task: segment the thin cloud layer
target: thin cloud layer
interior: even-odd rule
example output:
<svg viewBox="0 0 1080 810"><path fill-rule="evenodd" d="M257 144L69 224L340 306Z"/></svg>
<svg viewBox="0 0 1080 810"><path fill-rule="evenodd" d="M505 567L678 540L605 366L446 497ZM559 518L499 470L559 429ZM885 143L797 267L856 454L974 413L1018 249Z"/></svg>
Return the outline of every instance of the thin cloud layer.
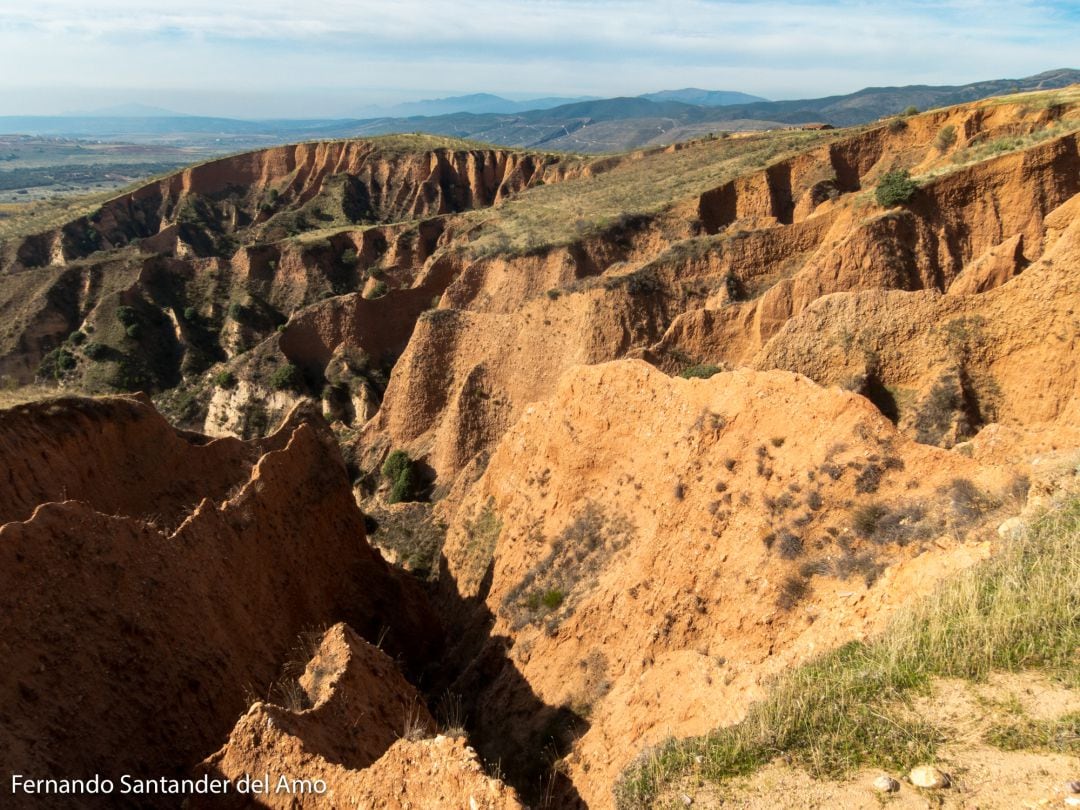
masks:
<svg viewBox="0 0 1080 810"><path fill-rule="evenodd" d="M283 114L282 99L301 104L296 114L342 114L349 103L481 90L509 94L616 95L689 85L741 90L777 98L846 92L868 84L955 83L1029 73L1070 64L1080 28L1075 3L956 0L949 2L712 2L697 0L606 2L579 0L464 0L460 2L382 2L327 0L314 4L264 0L146 2L142 0L7 0L0 11L0 112L47 110L11 110L12 102L42 106L64 104L77 88L87 100L154 89L159 95L143 101L178 99L205 107L190 112L220 112L223 104L237 114Z"/></svg>

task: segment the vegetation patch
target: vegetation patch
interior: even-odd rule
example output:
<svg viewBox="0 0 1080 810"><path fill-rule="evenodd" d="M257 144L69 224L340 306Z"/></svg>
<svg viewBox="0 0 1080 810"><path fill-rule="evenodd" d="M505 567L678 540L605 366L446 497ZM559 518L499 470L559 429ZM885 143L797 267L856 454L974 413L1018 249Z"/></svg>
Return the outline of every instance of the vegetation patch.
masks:
<svg viewBox="0 0 1080 810"><path fill-rule="evenodd" d="M546 555L528 571L521 581L508 592L502 603L501 611L508 615L516 629L546 619L552 627L572 611L580 596L591 588L607 561L628 543L632 535L632 525L622 516L609 517L595 502L588 502L572 523L553 540Z"/></svg>
<svg viewBox="0 0 1080 810"><path fill-rule="evenodd" d="M1075 685L1080 685L1074 654L1080 643L1080 497L1044 515L1025 535L998 555L943 583L930 597L898 615L878 640L852 643L777 678L765 699L753 705L744 721L701 738L669 742L626 770L615 789L619 808L647 807L667 786L689 775L716 783L752 771L778 756L816 776L836 777L867 765L901 771L931 758L942 741L942 732L918 717L911 707L911 696L926 687L934 676L982 680L993 670L1045 669ZM997 730L998 744L1025 747L1057 740L1073 745L1069 729L1075 730L1075 718L1069 717L1050 725Z"/></svg>
<svg viewBox="0 0 1080 810"><path fill-rule="evenodd" d="M237 384L237 379L235 374L229 370L223 370L214 375L212 381L215 386L226 390L235 388Z"/></svg>
<svg viewBox="0 0 1080 810"><path fill-rule="evenodd" d="M447 529L446 525L435 519L431 512L431 503L413 503L407 509L387 510L374 505L370 510L369 540L377 546L394 552L399 565L421 579L433 581L438 578L441 555L445 541Z"/></svg>
<svg viewBox="0 0 1080 810"><path fill-rule="evenodd" d="M304 385L304 381L303 376L298 367L292 364L285 364L277 368L270 376L268 382L271 388L275 390L284 390L299 391L303 389Z"/></svg>
<svg viewBox="0 0 1080 810"><path fill-rule="evenodd" d="M1062 717L1049 720L1038 720L1028 717L1015 718L995 725L987 732L984 738L987 743L1003 750L1012 751L1025 750L1047 751L1080 756L1080 713L1072 713Z"/></svg>
<svg viewBox="0 0 1080 810"><path fill-rule="evenodd" d="M53 350L44 356L38 368L37 377L39 381L59 380L75 369L77 362L73 353L64 345Z"/></svg>
<svg viewBox="0 0 1080 810"><path fill-rule="evenodd" d="M414 462L405 451L395 450L388 455L381 468L382 477L390 484L390 490L386 501L391 504L408 501L418 500L418 480Z"/></svg>
<svg viewBox="0 0 1080 810"><path fill-rule="evenodd" d="M892 207L903 204L909 201L918 189L918 184L912 179L908 170L900 169L888 172L881 178L875 190L875 198L878 204L884 207Z"/></svg>
<svg viewBox="0 0 1080 810"><path fill-rule="evenodd" d="M466 540L462 557L461 580L471 586L479 585L484 578L492 561L496 545L502 529L502 522L494 510L494 499L489 499L475 519L465 522Z"/></svg>
<svg viewBox="0 0 1080 810"><path fill-rule="evenodd" d="M716 374L722 372L719 366L708 364L694 364L683 369L679 374L680 377L688 379L708 379Z"/></svg>

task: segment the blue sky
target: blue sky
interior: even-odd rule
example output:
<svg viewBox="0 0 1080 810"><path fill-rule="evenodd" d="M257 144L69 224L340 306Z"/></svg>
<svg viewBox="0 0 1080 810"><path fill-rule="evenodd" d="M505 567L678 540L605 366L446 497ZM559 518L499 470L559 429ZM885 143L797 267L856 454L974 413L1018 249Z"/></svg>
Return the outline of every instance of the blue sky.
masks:
<svg viewBox="0 0 1080 810"><path fill-rule="evenodd" d="M518 98L539 95L622 95L686 86L739 90L775 98L820 96L885 84L958 84L985 78L1019 77L1057 67L1076 67L1080 28L1080 2L1001 2L994 0L859 2L727 2L708 0L460 0L456 2L321 0L315 4L281 0L0 0L0 114L43 114L129 102L149 103L198 114L293 117L345 115L365 105L484 91Z"/></svg>

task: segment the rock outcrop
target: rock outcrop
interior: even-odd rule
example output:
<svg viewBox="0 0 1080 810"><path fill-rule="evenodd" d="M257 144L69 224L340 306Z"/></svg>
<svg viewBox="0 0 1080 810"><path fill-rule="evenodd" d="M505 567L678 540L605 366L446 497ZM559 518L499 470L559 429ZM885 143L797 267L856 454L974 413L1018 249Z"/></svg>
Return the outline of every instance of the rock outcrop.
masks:
<svg viewBox="0 0 1080 810"><path fill-rule="evenodd" d="M450 620L465 628L489 621L491 636L475 647L463 641L453 653L465 659L455 691L471 696L476 744L484 755L518 765L547 744L566 756L561 768L587 807L609 807L614 778L641 749L673 736L696 735L737 720L770 674L881 626L883 619L940 578L986 555L997 524L991 516L1010 499L1008 474L953 453L906 440L867 400L782 371L721 373L708 380L675 380L638 360L568 370L550 400L530 406L504 435L476 483L439 505L450 527L445 545L447 604L461 606ZM553 711L538 715L531 707L537 697Z"/></svg>
<svg viewBox="0 0 1080 810"><path fill-rule="evenodd" d="M356 508L336 445L318 418L297 414L261 446L230 439L207 443L173 432L148 403L131 400L60 400L0 413L4 467L20 480L0 528L0 650L6 663L0 678L0 758L12 772L58 777L98 773L118 780L120 774L152 778L181 775L219 743L251 697L268 694L300 633L343 619L417 668L439 645L438 623L418 588L392 572L365 541L364 520ZM32 474L23 469L35 447L37 455ZM28 504L37 497L42 501L27 515Z"/></svg>
<svg viewBox="0 0 1080 810"><path fill-rule="evenodd" d="M456 807L483 810L514 810L522 807L512 789L486 776L474 752L460 739L434 734L435 724L417 691L403 679L392 660L341 624L329 629L299 680L298 705L291 708L256 702L235 726L226 745L199 766L196 771L237 783L246 774L274 774L271 792L257 797L230 794L218 797L199 797L191 807L219 808L259 806L276 808L357 806L377 808ZM276 790L280 773L302 785L299 789Z"/></svg>

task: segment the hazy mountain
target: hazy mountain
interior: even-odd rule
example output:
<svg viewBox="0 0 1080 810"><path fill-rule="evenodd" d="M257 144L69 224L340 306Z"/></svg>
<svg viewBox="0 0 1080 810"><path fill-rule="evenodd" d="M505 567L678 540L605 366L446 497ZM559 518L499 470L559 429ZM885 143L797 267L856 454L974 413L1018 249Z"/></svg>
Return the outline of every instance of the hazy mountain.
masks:
<svg viewBox="0 0 1080 810"><path fill-rule="evenodd" d="M1080 82L1080 70L1059 69L1024 78L991 80L956 86L871 87L849 94L814 99L718 104L730 91L676 90L635 97L574 100L552 98L515 102L489 93L418 102L391 107L411 114L332 120L248 120L172 115L139 105L124 105L125 114L69 116L0 117L0 132L201 146L229 150L303 140L360 137L401 132L419 132L465 138L503 145L586 152L618 151L649 145L664 144L722 130L757 130L815 122L844 126L870 122L914 106L922 110L1020 91L1057 88ZM417 109L444 109L465 108L434 115L417 115ZM699 103L688 103L681 98L697 98Z"/></svg>
<svg viewBox="0 0 1080 810"><path fill-rule="evenodd" d="M776 101L724 107L719 118L762 118L789 123L821 121L839 126L854 125L897 113L912 105L922 110L968 102L996 95L1061 87L1080 82L1080 71L1072 69L1056 69L1025 78L982 81L959 86L931 86L869 87L850 94L806 100Z"/></svg>
<svg viewBox="0 0 1080 810"><path fill-rule="evenodd" d="M116 105L85 111L69 111L61 114L66 117L101 117L124 118L168 118L191 117L186 114L155 106L135 102Z"/></svg>
<svg viewBox="0 0 1080 810"><path fill-rule="evenodd" d="M736 91L718 91L695 88L684 88L676 90L665 90L653 93L643 94L639 97L654 101L676 101L689 104L711 107L760 102L768 102L765 98Z"/></svg>
<svg viewBox="0 0 1080 810"><path fill-rule="evenodd" d="M370 105L357 111L354 117L363 119L378 118L403 118L419 116L434 116L458 113L489 114L503 114L550 108L593 98L594 97L548 97L517 101L486 93L459 96L402 103L389 106Z"/></svg>

